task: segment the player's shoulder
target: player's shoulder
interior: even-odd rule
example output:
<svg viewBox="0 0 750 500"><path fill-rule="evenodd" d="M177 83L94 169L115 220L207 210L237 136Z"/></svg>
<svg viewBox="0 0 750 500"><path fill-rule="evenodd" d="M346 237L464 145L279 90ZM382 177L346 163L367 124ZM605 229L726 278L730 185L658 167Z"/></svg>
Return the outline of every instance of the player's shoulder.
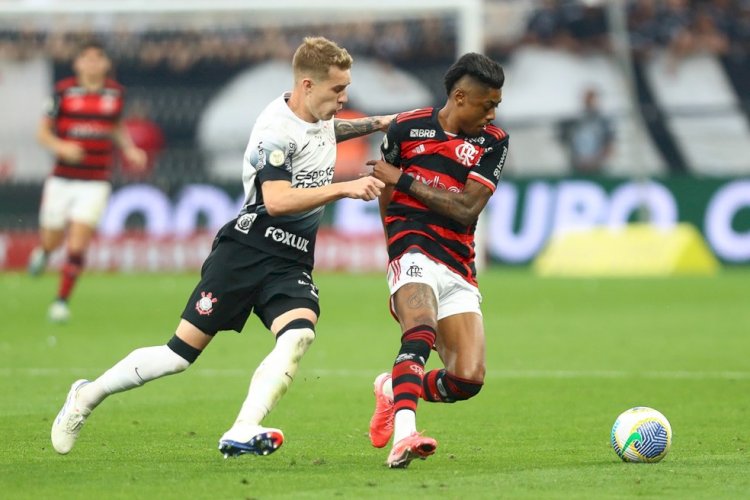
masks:
<svg viewBox="0 0 750 500"><path fill-rule="evenodd" d="M493 124L490 124L485 127L484 131L484 135L492 142L500 143L504 142L508 140L509 136L508 132L500 127Z"/></svg>
<svg viewBox="0 0 750 500"><path fill-rule="evenodd" d="M405 124L416 121L420 121L431 118L434 108L432 107L428 107L424 108L421 108L397 114L396 120L395 120L397 124Z"/></svg>
<svg viewBox="0 0 750 500"><path fill-rule="evenodd" d="M304 139L306 132L306 128L294 116L283 101L275 100L270 102L258 117L253 127L253 135L256 140L279 145L291 142L298 142Z"/></svg>
<svg viewBox="0 0 750 500"><path fill-rule="evenodd" d="M111 78L107 78L105 81L104 86L107 89L114 90L119 92L123 92L124 90L124 86L117 81Z"/></svg>
<svg viewBox="0 0 750 500"><path fill-rule="evenodd" d="M74 87L78 86L77 79L74 77L68 77L60 80L56 82L54 88L56 92L64 92Z"/></svg>
<svg viewBox="0 0 750 500"><path fill-rule="evenodd" d="M398 114L391 126L389 130L389 135L393 138L411 139L415 138L424 139L435 137L436 133L435 125L432 118L434 110L434 107L426 107Z"/></svg>

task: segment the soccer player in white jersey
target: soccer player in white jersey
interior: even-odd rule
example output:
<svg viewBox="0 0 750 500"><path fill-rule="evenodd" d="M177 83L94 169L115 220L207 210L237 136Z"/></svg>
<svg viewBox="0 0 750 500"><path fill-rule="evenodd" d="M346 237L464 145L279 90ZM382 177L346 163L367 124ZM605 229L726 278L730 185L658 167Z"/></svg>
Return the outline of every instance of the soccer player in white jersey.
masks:
<svg viewBox="0 0 750 500"><path fill-rule="evenodd" d="M63 455L71 450L87 417L107 396L143 385L148 381L186 370L220 330L241 330L253 310L277 340L274 348L257 368L251 380L248 393L233 426L219 439L219 450L225 457L246 454L266 455L275 451L284 441L282 430L262 426L262 422L287 390L297 370L298 363L314 339L319 310L318 291L312 278L315 238L325 204L343 198L374 200L385 185L373 176L332 184L337 142L387 128L393 116L378 116L345 121L333 118L347 100L347 88L351 82L352 59L347 51L323 37L306 38L293 57L294 89L271 102L256 120L244 157L243 180L246 198L240 214L219 230L212 249L201 270L201 278L187 302L175 335L164 345L137 349L94 380L78 380L72 385L64 405L52 425L51 436L54 449Z"/></svg>

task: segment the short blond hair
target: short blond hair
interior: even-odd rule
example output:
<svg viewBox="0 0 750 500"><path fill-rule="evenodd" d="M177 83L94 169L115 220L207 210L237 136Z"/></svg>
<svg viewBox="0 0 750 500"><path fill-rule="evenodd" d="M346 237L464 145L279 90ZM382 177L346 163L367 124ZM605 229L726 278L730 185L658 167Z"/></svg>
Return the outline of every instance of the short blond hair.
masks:
<svg viewBox="0 0 750 500"><path fill-rule="evenodd" d="M328 73L331 66L335 66L343 70L347 70L351 68L353 59L346 49L340 47L334 42L322 37L306 37L295 52L292 63L295 81L305 76L309 76L317 80L324 80L328 78Z"/></svg>

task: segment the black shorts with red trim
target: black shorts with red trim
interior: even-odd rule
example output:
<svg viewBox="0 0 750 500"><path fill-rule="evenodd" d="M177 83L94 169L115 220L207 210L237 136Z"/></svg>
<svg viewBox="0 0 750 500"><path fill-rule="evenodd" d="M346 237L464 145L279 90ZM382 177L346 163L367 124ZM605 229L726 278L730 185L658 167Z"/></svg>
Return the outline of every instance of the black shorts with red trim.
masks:
<svg viewBox="0 0 750 500"><path fill-rule="evenodd" d="M219 236L214 241L212 250L202 266L200 281L192 293L181 316L209 336L219 331L228 330L241 331L251 313L255 312L267 328L280 315L294 308L308 308L320 315L318 292L312 278L312 267L266 253L227 237Z"/></svg>

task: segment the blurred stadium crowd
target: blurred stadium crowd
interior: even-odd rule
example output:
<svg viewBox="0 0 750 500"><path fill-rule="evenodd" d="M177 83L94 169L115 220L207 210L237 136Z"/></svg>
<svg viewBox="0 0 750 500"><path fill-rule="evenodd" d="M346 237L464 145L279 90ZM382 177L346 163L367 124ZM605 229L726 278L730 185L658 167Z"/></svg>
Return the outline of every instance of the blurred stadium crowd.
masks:
<svg viewBox="0 0 750 500"><path fill-rule="evenodd" d="M85 26L72 18L62 16L51 25L26 21L17 27L7 23L0 24L0 59L19 60L42 54L61 64L69 63L78 42L83 38L95 37L103 41L118 65L178 73L218 67L242 67L272 58L288 59L301 37L310 33L310 27L273 25L264 27L248 26L241 21L212 28L186 28L184 22L170 26L160 22L158 26L93 22ZM627 0L627 20L630 42L636 57L646 57L655 49L666 48L676 57L703 51L744 61L750 53L750 0ZM509 8L521 13L521 34L513 40L494 41L490 31L486 51L502 60L522 45L531 44L583 53L611 50L607 13L603 3L580 0L488 0L488 10L502 16ZM315 24L315 32L336 40L355 54L381 58L393 63L415 65L449 61L454 57L455 33L454 19L450 17L426 17L418 20ZM489 30L508 31L508 27L489 26ZM496 17L491 21L504 22Z"/></svg>
<svg viewBox="0 0 750 500"><path fill-rule="evenodd" d="M181 73L203 65L242 66L272 58L287 59L302 36L309 34L310 27L248 27L241 23L209 29L185 29L183 25L153 28L132 25L108 26L100 32L95 25L81 28L80 23L62 18L49 27L30 23L15 27L4 25L0 31L0 59L22 59L42 54L59 63L69 62L79 39L94 37L103 40L118 63ZM745 58L750 52L750 0L628 0L627 17L631 45L636 55L645 57L656 48L667 48L676 56L705 51L718 55ZM452 18L427 17L421 20L391 21L385 22L367 21L345 24L315 25L315 32L337 40L355 54L379 57L395 63L443 62L452 58L455 33ZM498 57L505 57L521 44L534 44L583 52L610 50L606 9L602 4L576 0L541 0L524 2L525 29L520 38L510 43L491 43L487 51ZM489 8L503 1L489 1Z"/></svg>
<svg viewBox="0 0 750 500"><path fill-rule="evenodd" d="M648 57L655 49L666 48L676 57L705 51L718 55L730 55L743 58L750 52L750 3L746 0L629 0L627 6L627 26L631 46L636 57ZM607 13L602 6L574 0L543 0L528 16L525 33L518 43L523 44L535 44L581 52L611 51ZM518 44L512 44L508 47L498 47L503 51L513 50Z"/></svg>
<svg viewBox="0 0 750 500"><path fill-rule="evenodd" d="M171 26L160 23L158 27L113 25L102 31L91 25L82 29L77 21L71 26L58 22L49 30L41 26L28 25L15 29L5 27L0 33L0 58L23 59L42 54L60 64L68 64L80 39L96 38L102 41L118 66L146 71L153 70L177 74L192 74L210 70L240 68L270 59L288 60L301 39L312 32L336 40L354 54L379 58L395 63L410 64L421 61L428 62L452 60L454 54L455 30L450 19L429 17L424 19L386 22L364 21L353 23L317 24L313 27L305 26L249 26L240 21L233 23L222 22L220 26L201 28L186 28L184 23Z"/></svg>

